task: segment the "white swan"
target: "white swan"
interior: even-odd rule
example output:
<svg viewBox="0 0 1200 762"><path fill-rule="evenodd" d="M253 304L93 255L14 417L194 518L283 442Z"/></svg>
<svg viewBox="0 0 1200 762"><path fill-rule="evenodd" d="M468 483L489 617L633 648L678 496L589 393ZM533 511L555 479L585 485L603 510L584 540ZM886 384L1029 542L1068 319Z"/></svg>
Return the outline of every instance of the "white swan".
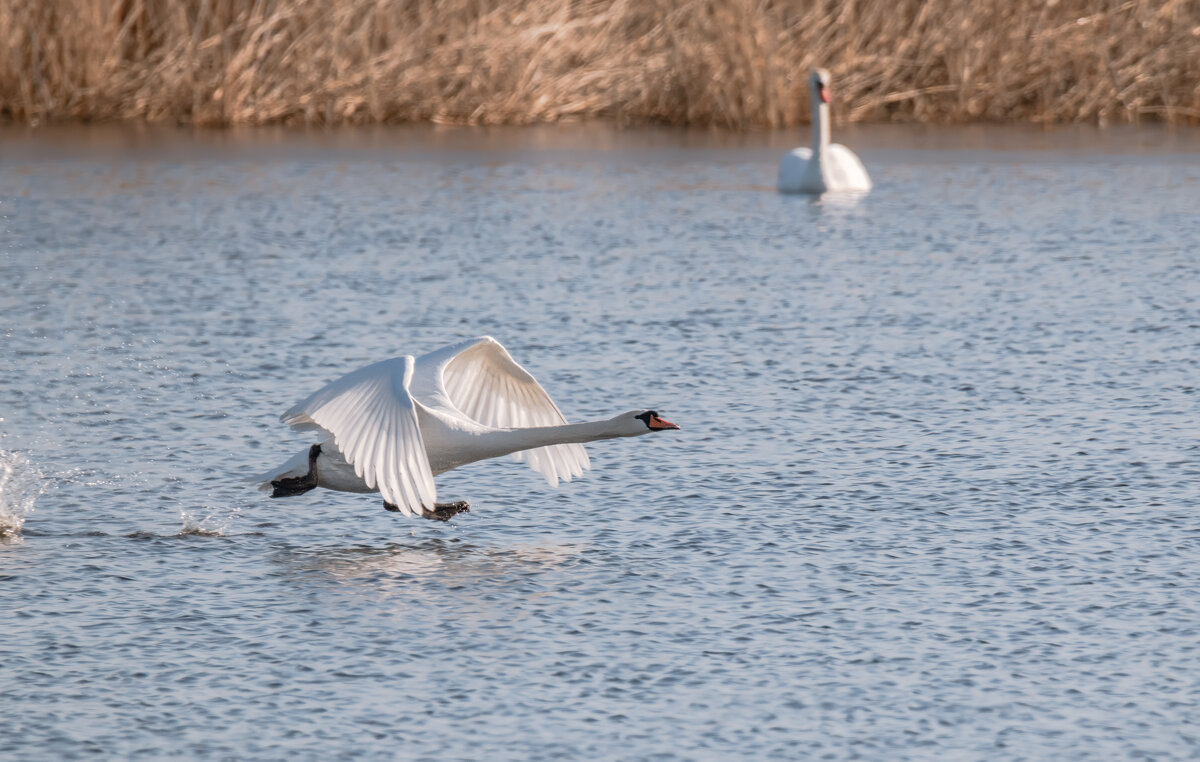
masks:
<svg viewBox="0 0 1200 762"><path fill-rule="evenodd" d="M680 428L649 410L635 410L604 420L570 425L539 383L491 336L456 343L414 359L411 355L383 361L342 376L289 410L281 418L296 430L319 430L326 438L256 480L276 498L302 494L318 486L348 492L381 492L386 509L443 521L468 508L465 501L438 505L433 476L475 461L512 454L542 474L552 486L580 475L591 465L581 443Z"/></svg>
<svg viewBox="0 0 1200 762"><path fill-rule="evenodd" d="M809 80L812 111L813 145L811 149L803 147L797 148L785 155L779 167L777 190L782 193L799 193L818 194L830 191L870 191L872 183L861 161L851 150L840 144L831 143L829 133L829 73L824 69L813 70Z"/></svg>

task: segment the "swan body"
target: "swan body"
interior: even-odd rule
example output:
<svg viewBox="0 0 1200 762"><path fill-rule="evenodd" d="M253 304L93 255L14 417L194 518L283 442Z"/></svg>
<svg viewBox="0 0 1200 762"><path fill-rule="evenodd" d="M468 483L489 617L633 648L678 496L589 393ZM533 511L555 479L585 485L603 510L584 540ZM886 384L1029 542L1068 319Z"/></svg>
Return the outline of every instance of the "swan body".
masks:
<svg viewBox="0 0 1200 762"><path fill-rule="evenodd" d="M829 141L829 73L823 69L815 69L810 76L810 95L812 110L813 148L799 147L784 156L779 168L777 188L780 193L796 193L819 194L827 192L865 192L871 189L872 183L860 159L847 147Z"/></svg>
<svg viewBox="0 0 1200 762"><path fill-rule="evenodd" d="M494 338L482 337L457 343L416 358L404 356L372 364L337 379L285 412L281 420L295 429L320 431L323 440L255 480L278 497L300 494L316 487L348 492L381 492L387 508L412 515L440 518L433 476L472 462L508 455L526 462L553 486L581 475L591 465L582 443L679 428L648 410L633 410L608 419L570 425L540 384Z"/></svg>

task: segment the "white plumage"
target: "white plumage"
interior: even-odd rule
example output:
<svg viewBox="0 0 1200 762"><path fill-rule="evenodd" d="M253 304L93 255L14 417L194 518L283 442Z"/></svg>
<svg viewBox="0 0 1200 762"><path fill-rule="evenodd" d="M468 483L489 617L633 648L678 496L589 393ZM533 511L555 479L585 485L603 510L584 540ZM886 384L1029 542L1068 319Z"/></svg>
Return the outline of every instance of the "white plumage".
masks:
<svg viewBox="0 0 1200 762"><path fill-rule="evenodd" d="M379 490L386 501L399 506L432 505L436 503L436 489L430 464L425 451L416 411L416 404L408 391L413 374L414 358L407 356L373 364L337 379L282 415L282 421L297 430L323 430L366 487Z"/></svg>

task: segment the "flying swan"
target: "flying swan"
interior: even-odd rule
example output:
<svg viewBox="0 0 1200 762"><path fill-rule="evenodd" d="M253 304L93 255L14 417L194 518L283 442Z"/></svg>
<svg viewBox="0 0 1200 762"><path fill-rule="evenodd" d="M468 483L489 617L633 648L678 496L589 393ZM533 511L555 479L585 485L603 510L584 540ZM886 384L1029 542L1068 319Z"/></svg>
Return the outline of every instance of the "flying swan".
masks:
<svg viewBox="0 0 1200 762"><path fill-rule="evenodd" d="M319 430L324 439L256 480L275 497L297 496L317 487L357 493L381 492L386 509L443 521L469 509L466 501L438 504L433 476L472 462L511 454L543 475L551 486L573 479L591 466L581 443L680 428L649 410L635 410L607 419L570 425L539 383L494 339L486 336L456 343L417 358L404 356L372 364L337 379L284 413L280 419L298 431Z"/></svg>
<svg viewBox="0 0 1200 762"><path fill-rule="evenodd" d="M829 72L819 68L812 71L809 79L812 114L813 145L811 149L803 147L796 148L784 156L779 168L777 190L782 193L799 193L818 194L830 191L870 191L872 184L862 163L852 151L843 145L830 143L829 128Z"/></svg>

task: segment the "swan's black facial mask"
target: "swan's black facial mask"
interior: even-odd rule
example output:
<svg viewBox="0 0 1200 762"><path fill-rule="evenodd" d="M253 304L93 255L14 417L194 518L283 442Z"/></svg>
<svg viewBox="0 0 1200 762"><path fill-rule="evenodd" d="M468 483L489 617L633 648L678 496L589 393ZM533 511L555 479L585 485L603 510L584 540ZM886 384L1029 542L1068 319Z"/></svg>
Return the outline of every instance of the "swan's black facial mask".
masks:
<svg viewBox="0 0 1200 762"><path fill-rule="evenodd" d="M637 416L636 417L646 423L647 427L653 431L679 429L680 427L659 417L656 411L648 411Z"/></svg>

